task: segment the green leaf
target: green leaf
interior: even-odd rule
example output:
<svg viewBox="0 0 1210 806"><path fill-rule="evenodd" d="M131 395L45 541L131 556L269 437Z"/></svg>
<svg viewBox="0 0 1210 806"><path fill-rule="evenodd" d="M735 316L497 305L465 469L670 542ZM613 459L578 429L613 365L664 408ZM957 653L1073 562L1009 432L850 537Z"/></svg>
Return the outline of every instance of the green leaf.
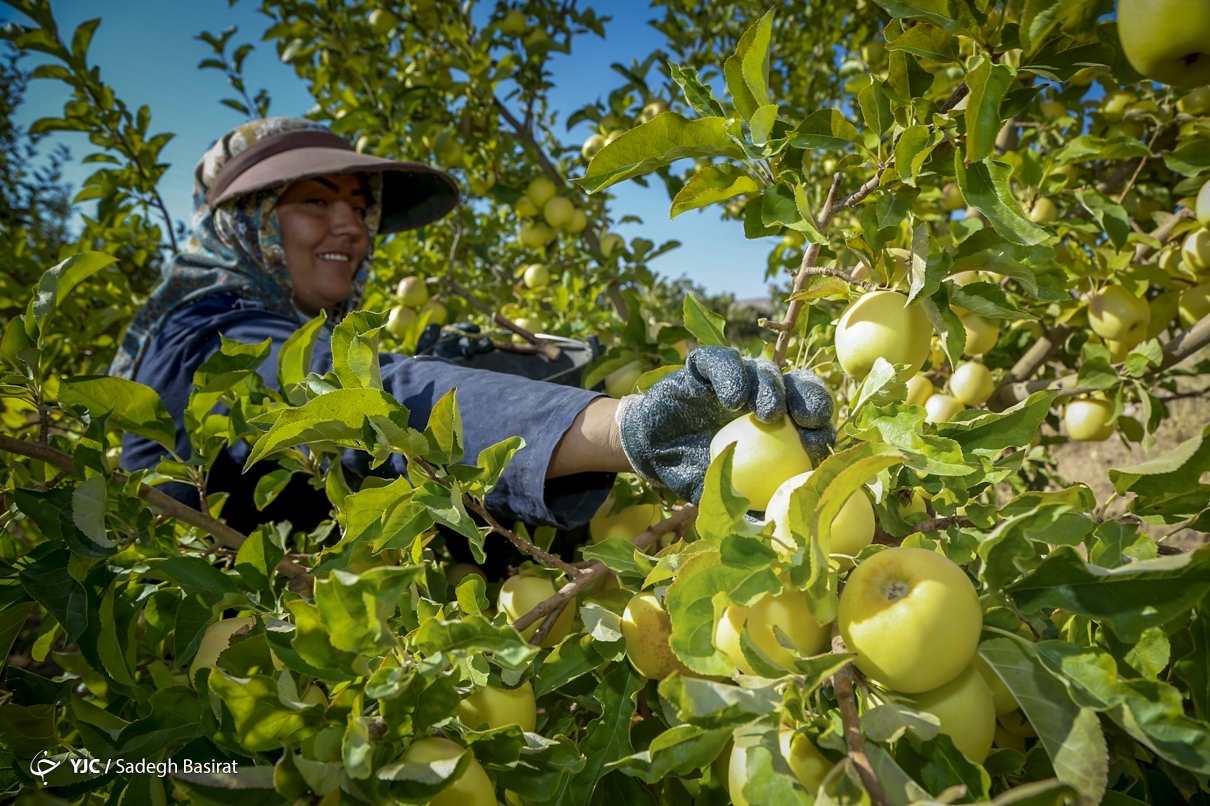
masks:
<svg viewBox="0 0 1210 806"><path fill-rule="evenodd" d="M960 55L958 39L941 28L926 23L922 23L910 27L897 37L886 44L887 51L904 51L923 58L945 63L957 61Z"/></svg>
<svg viewBox="0 0 1210 806"><path fill-rule="evenodd" d="M586 760L584 768L573 776L563 780L554 802L560 806L588 803L606 765L631 753L630 724L636 710L635 697L645 684L645 679L635 673L627 663L619 663L612 666L605 674L593 693L602 714L588 724L586 734L579 744L579 748Z"/></svg>
<svg viewBox="0 0 1210 806"><path fill-rule="evenodd" d="M1002 236L1013 243L1028 245L1040 244L1050 236L1046 230L1029 221L1014 198L1010 188L1011 166L991 159L966 165L959 152L956 156L955 167L958 184L968 204L983 213Z"/></svg>
<svg viewBox="0 0 1210 806"><path fill-rule="evenodd" d="M485 495L493 491L499 480L518 450L526 446L523 438L514 436L483 449L478 456L476 465L485 471L476 481L483 486Z"/></svg>
<svg viewBox="0 0 1210 806"><path fill-rule="evenodd" d="M624 757L608 765L608 769L617 769L629 775L637 777L650 785L670 774L685 776L712 763L731 738L732 731L728 728L706 729L691 725L678 725L658 735L644 751Z"/></svg>
<svg viewBox="0 0 1210 806"><path fill-rule="evenodd" d="M145 575L151 578L167 579L182 589L186 594L205 593L235 593L239 590L233 577L214 567L201 558L192 556L173 556L155 563Z"/></svg>
<svg viewBox="0 0 1210 806"><path fill-rule="evenodd" d="M1044 420L1055 398L1055 392L1044 391L1034 393L1027 399L1000 413L986 413L970 419L943 424L938 430L941 436L956 441L965 453L978 452L994 454L1011 447L1023 447L1029 444Z"/></svg>
<svg viewBox="0 0 1210 806"><path fill-rule="evenodd" d="M1022 311L1011 302L1001 287L995 283L984 281L979 281L962 286L955 284L950 291L952 304L962 308L971 313L987 319L1015 320L1037 319L1032 315Z"/></svg>
<svg viewBox="0 0 1210 806"><path fill-rule="evenodd" d="M703 490L699 503L699 511L694 525L700 535L714 542L720 541L732 533L749 534L755 531L746 526L744 518L748 510L748 500L733 489L732 470L735 445L729 444L709 463L703 485Z"/></svg>
<svg viewBox="0 0 1210 806"><path fill-rule="evenodd" d="M388 318L388 314L368 311L353 311L344 316L334 329L331 337L332 367L343 389L363 388L382 389L381 371L378 356L378 335Z"/></svg>
<svg viewBox="0 0 1210 806"><path fill-rule="evenodd" d="M257 482L253 497L255 507L259 511L263 511L265 507L272 503L288 485L293 475L291 471L284 468L277 468L260 477Z"/></svg>
<svg viewBox="0 0 1210 806"><path fill-rule="evenodd" d="M921 740L928 741L934 739L938 734L940 727L940 720L931 713L919 712L895 703L884 703L873 708L863 714L860 719L861 730L873 741L883 743L897 741L909 731Z"/></svg>
<svg viewBox="0 0 1210 806"><path fill-rule="evenodd" d="M432 407L424 433L429 445L425 458L435 464L453 464L461 461L464 451L463 425L456 399L456 387L444 394Z"/></svg>
<svg viewBox="0 0 1210 806"><path fill-rule="evenodd" d="M963 787L974 802L986 802L991 785L990 775L979 765L971 761L955 746L951 737L946 734L938 734L933 740L924 744L923 751L925 761L921 768L921 777L928 791L943 792L952 787Z"/></svg>
<svg viewBox="0 0 1210 806"><path fill-rule="evenodd" d="M840 151L849 146L856 145L864 149L860 135L856 127L837 109L821 109L808 115L789 135L790 145L800 149L821 149L831 151Z"/></svg>
<svg viewBox="0 0 1210 806"><path fill-rule="evenodd" d="M63 405L86 411L93 420L108 419L109 423L127 432L156 442L171 452L176 451L176 427L155 390L130 380L107 376L84 376L62 379L58 400Z"/></svg>
<svg viewBox="0 0 1210 806"><path fill-rule="evenodd" d="M423 623L410 640L415 652L428 656L443 652L464 655L479 652L491 652L504 668L521 669L539 652L538 648L528 644L518 631L508 624L495 625L481 614L450 621L434 618Z"/></svg>
<svg viewBox="0 0 1210 806"><path fill-rule="evenodd" d="M1210 440L1205 440L1210 434L1210 426L1205 426L1200 434L1196 434L1173 449L1157 457L1132 466L1110 469L1109 476L1116 492L1121 496L1131 491L1145 500L1192 491L1204 486L1200 484L1200 477L1210 469Z"/></svg>
<svg viewBox="0 0 1210 806"><path fill-rule="evenodd" d="M742 60L742 76L758 106L765 107L773 102L768 86L770 58L769 50L771 45L773 22L777 7L773 6L752 25L740 39L735 55Z"/></svg>
<svg viewBox="0 0 1210 806"><path fill-rule="evenodd" d="M712 345L727 346L728 342L724 334L726 320L722 317L705 308L692 293L686 293L684 298L683 311L685 326L701 345Z"/></svg>
<svg viewBox="0 0 1210 806"><path fill-rule="evenodd" d="M381 566L372 568L359 575L334 569L327 579L316 580L314 588L315 601L334 647L345 651L366 654L381 654L381 649L395 645L398 641L388 621L394 612L398 601L406 588L417 579L423 577L424 569L419 565L401 566Z"/></svg>
<svg viewBox="0 0 1210 806"><path fill-rule="evenodd" d="M1177 660L1173 667L1175 675L1185 682L1198 717L1204 721L1210 716L1210 623L1203 609L1199 608L1197 614L1191 621L1188 627L1190 642L1190 651ZM5 642L0 638L0 649L4 648ZM0 629L0 636L4 635Z"/></svg>
<svg viewBox="0 0 1210 806"><path fill-rule="evenodd" d="M1033 645L1015 638L995 638L981 643L979 652L1013 694L1050 758L1058 779L1074 788L1093 802L1099 802L1106 787L1108 773L1107 746L1100 724L1093 710L1079 707L1071 698L1063 684L1043 666Z"/></svg>
<svg viewBox="0 0 1210 806"><path fill-rule="evenodd" d="M468 750L455 757L425 763L397 761L383 766L377 771L376 776L379 780L392 781L391 794L401 800L417 803L428 803L439 793L463 775L474 758L473 753Z"/></svg>
<svg viewBox="0 0 1210 806"><path fill-rule="evenodd" d="M69 295L79 283L116 261L116 257L101 252L87 251L72 256L43 273L40 278L36 289L28 304L25 320L26 333L31 340L38 340L45 332L61 300Z"/></svg>
<svg viewBox="0 0 1210 806"><path fill-rule="evenodd" d="M284 557L285 551L273 537L273 525L263 524L256 529L241 546L236 556L235 569L251 589L272 593L271 582L277 566Z"/></svg>
<svg viewBox="0 0 1210 806"><path fill-rule="evenodd" d="M881 81L873 79L868 85L858 92L857 100L864 120L868 128L880 136L888 132L895 121L891 111L890 99Z"/></svg>
<svg viewBox="0 0 1210 806"><path fill-rule="evenodd" d="M30 612L34 609L35 605L34 601L23 601L9 606L0 612L0 650L4 650L4 657L8 657L15 640L23 628Z"/></svg>
<svg viewBox="0 0 1210 806"><path fill-rule="evenodd" d="M722 105L714 96L709 86L702 83L693 69L668 62L670 77L681 87L687 103L701 117L725 117L725 112Z"/></svg>
<svg viewBox="0 0 1210 806"><path fill-rule="evenodd" d="M70 518L75 527L92 542L103 549L112 549L116 544L107 537L105 517L108 507L107 480L101 476L94 476L81 483L71 494ZM62 520L64 513L59 511L60 531L67 538L66 530L62 529ZM27 495L26 491L18 491Z"/></svg>
<svg viewBox="0 0 1210 806"><path fill-rule="evenodd" d="M181 745L203 735L202 715L202 704L196 692L185 686L171 686L155 691L145 702L140 712L146 715L121 727L116 742L116 747L129 757L150 758L167 747ZM95 713L88 718L98 721L106 718ZM79 712L81 701L75 700L73 704ZM109 716L109 712L101 712Z"/></svg>
<svg viewBox="0 0 1210 806"><path fill-rule="evenodd" d="M1015 71L1007 65L995 63L987 55L979 54L966 75L966 83L970 90L965 111L966 131L966 158L968 162L978 162L993 155L996 139L1003 124L999 111L1002 99L1015 78Z"/></svg>
<svg viewBox="0 0 1210 806"><path fill-rule="evenodd" d="M758 183L742 169L728 163L706 165L699 169L680 190L673 200L669 218L674 218L686 211L700 208L741 195L757 193L760 189Z"/></svg>
<svg viewBox="0 0 1210 806"><path fill-rule="evenodd" d="M931 155L934 148L944 140L944 133L928 126L917 124L906 128L895 143L895 164L902 180L910 186L916 187L916 178L925 162Z"/></svg>
<svg viewBox="0 0 1210 806"><path fill-rule="evenodd" d="M326 312L322 312L297 330L288 338L279 351L277 376L280 390L289 397L292 404L301 406L305 401L305 395L295 391L291 388L302 383L311 371L313 351L327 318Z"/></svg>
<svg viewBox="0 0 1210 806"><path fill-rule="evenodd" d="M949 33L956 34L960 28L959 17L953 9L951 0L875 0L878 4L894 17L900 19L914 19L923 20L938 26Z"/></svg>
<svg viewBox="0 0 1210 806"><path fill-rule="evenodd" d="M659 694L676 709L677 718L684 722L704 728L725 728L748 722L754 719L774 712L781 705L782 697L778 694L776 685L747 688L702 678L683 676L677 671L659 683Z"/></svg>
<svg viewBox="0 0 1210 806"><path fill-rule="evenodd" d="M1120 250L1124 248L1132 230L1129 215L1122 206L1095 190L1089 188L1077 190L1075 195L1081 204L1105 231L1116 249Z"/></svg>
<svg viewBox="0 0 1210 806"><path fill-rule="evenodd" d="M1210 589L1210 549L1136 562L1113 570L1087 564L1072 547L1062 546L1055 549L1037 570L1007 588L1021 611L1029 614L1043 608L1058 607L1096 620L1108 627L1124 642L1134 644L1145 629L1164 624L1192 608Z"/></svg>
<svg viewBox="0 0 1210 806"><path fill-rule="evenodd" d="M217 667L211 670L208 682L209 690L223 701L233 716L235 729L241 746L249 751L267 751L279 747L281 741L297 742L314 732L322 722L322 705L299 707L283 704L277 683L270 677L258 674L245 678L232 677Z"/></svg>
<svg viewBox="0 0 1210 806"><path fill-rule="evenodd" d="M667 113L626 132L600 150L591 161L585 176L577 182L589 193L594 193L626 179L651 173L680 159L703 157L724 157L739 160L744 156L727 135L725 118L719 117L708 117L690 120L674 113Z"/></svg>

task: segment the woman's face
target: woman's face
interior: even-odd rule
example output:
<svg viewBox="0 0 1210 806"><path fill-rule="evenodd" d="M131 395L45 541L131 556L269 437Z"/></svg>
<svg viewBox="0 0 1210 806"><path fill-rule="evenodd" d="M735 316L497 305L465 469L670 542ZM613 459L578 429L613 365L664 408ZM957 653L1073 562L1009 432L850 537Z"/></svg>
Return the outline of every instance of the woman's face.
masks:
<svg viewBox="0 0 1210 806"><path fill-rule="evenodd" d="M300 180L288 186L279 198L276 209L288 271L292 282L296 307L304 313L312 316L347 299L352 292L352 281L368 247L369 237L364 219L371 195L359 176L330 174L315 178Z"/></svg>

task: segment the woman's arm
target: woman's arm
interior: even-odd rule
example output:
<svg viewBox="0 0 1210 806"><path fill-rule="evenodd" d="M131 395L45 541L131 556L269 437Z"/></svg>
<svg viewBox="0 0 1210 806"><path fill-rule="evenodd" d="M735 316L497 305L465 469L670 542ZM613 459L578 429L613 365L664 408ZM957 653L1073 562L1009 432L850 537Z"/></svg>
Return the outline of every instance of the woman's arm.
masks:
<svg viewBox="0 0 1210 806"><path fill-rule="evenodd" d="M620 432L615 420L615 413L620 401L610 398L597 398L581 411L555 447L547 468L546 479L586 472L634 472L622 448Z"/></svg>

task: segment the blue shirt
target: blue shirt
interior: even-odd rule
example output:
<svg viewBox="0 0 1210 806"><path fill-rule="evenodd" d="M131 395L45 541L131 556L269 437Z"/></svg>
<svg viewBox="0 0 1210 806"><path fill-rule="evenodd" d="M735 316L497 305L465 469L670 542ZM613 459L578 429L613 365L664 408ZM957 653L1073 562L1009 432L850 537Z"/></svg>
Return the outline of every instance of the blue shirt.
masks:
<svg viewBox="0 0 1210 806"><path fill-rule="evenodd" d="M434 403L455 386L464 426L465 461L474 462L480 450L514 435L523 437L527 446L518 451L485 504L496 517L569 529L586 523L604 501L613 482L613 473L583 473L549 480L545 478L553 450L579 413L601 393L480 369L463 367L441 358L381 353L380 359L383 388L410 411L409 426L423 430ZM156 390L176 423L176 450L182 460L191 456L182 416L190 396L194 371L220 348L220 335L249 344L272 340L271 353L259 370L267 386L277 389L278 353L300 324L266 310L260 303L228 295L203 300L172 314L152 341L134 379ZM211 471L209 490L250 489L273 465L269 462L258 463L259 472L241 473L249 448L243 442L231 447ZM167 452L152 440L125 434L121 465L126 470L154 468ZM160 489L187 504L198 507L197 491L185 484L163 484ZM330 344L320 340L315 347L312 370L321 374L331 370ZM323 492L292 484L297 504L305 503L314 509L319 498L326 513L327 503ZM368 473L368 456L350 450L341 463L356 476ZM377 473L403 474L404 458L395 454ZM279 500L274 509L290 512L290 502Z"/></svg>

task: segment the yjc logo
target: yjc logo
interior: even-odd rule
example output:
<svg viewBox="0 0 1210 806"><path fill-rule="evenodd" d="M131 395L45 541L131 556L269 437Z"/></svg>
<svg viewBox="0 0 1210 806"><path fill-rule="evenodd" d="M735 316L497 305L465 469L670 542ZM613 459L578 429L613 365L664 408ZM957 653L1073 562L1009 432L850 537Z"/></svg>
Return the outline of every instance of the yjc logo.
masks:
<svg viewBox="0 0 1210 806"><path fill-rule="evenodd" d="M53 760L47 756L47 751L43 750L31 763L30 768L31 774L38 776L41 780L44 787L46 783L45 776L56 769L62 764L62 760ZM73 766L75 761L73 758Z"/></svg>

